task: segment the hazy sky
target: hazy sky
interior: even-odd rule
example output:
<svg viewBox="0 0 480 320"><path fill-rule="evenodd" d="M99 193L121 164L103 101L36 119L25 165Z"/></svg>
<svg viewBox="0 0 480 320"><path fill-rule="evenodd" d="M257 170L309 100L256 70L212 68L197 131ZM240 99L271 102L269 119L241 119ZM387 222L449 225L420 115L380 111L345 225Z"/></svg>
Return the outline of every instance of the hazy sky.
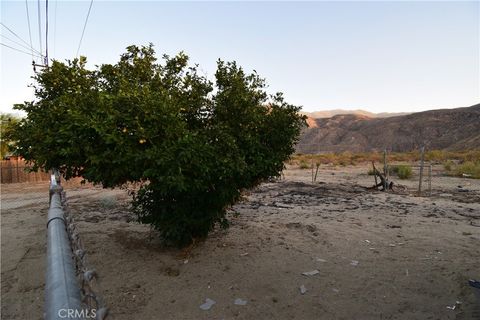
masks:
<svg viewBox="0 0 480 320"><path fill-rule="evenodd" d="M269 93L283 91L288 102L303 106L306 111L333 109L363 109L375 112L417 111L435 108L466 107L480 102L480 2L219 2L97 1L93 4L80 52L87 57L90 64L115 63L127 45L153 43L158 53L174 54L183 49L190 57L192 63L199 63L202 69L210 78L214 75L216 58L236 61L248 71L255 69L269 83ZM76 53L90 1L75 2L49 0L49 57L61 60L74 58ZM9 113L13 104L33 99L32 89L27 87L32 77L31 56L1 46L1 66L0 111ZM1 22L29 43L29 36L25 1L7 1L1 0ZM40 51L37 2L28 2L33 47ZM1 43L25 50L6 38L20 41L1 25ZM45 2L41 0L43 50L45 50Z"/></svg>

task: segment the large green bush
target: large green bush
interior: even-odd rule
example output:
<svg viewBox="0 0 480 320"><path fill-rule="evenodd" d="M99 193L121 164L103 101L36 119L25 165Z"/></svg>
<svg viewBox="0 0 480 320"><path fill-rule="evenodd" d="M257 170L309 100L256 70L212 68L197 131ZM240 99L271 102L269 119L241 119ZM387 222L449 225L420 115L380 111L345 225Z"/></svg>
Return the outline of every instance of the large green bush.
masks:
<svg viewBox="0 0 480 320"><path fill-rule="evenodd" d="M196 237L205 237L216 224L227 226L226 208L239 199L241 190L252 187L270 177L279 176L285 162L294 151L294 145L305 119L298 114L299 108L285 102L281 94L268 96L265 91L265 83L256 73L247 74L233 62L218 61L214 84L197 72L197 66L188 66L188 58L183 52L174 57L163 56L163 63L157 63L152 45L145 47L129 46L117 64L104 64L91 71L86 68L86 59L82 58L64 63L56 61L47 69L36 76L36 100L15 106L27 114L12 135L17 147L15 152L31 162L35 168L59 168L66 178L81 176L87 180L108 187L120 186L130 182L138 182L139 188L133 192L133 208L141 222L150 224L159 230L165 242L180 245L188 244Z"/></svg>

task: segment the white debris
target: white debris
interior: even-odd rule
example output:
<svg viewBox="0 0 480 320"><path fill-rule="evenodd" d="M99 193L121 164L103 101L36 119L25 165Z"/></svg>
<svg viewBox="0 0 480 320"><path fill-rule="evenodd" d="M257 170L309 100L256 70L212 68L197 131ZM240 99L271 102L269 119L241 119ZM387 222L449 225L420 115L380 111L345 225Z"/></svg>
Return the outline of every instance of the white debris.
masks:
<svg viewBox="0 0 480 320"><path fill-rule="evenodd" d="M318 270L311 270L313 271L303 272L302 275L308 276L312 276L320 273L319 272Z"/></svg>
<svg viewBox="0 0 480 320"><path fill-rule="evenodd" d="M359 263L359 261L355 260L351 260L351 263L349 263L353 266L357 266Z"/></svg>
<svg viewBox="0 0 480 320"><path fill-rule="evenodd" d="M451 310L455 310L458 306L462 304L462 302L457 300L454 305L450 306L447 306L446 308Z"/></svg>
<svg viewBox="0 0 480 320"><path fill-rule="evenodd" d="M372 242L368 240L363 240L367 243L370 244Z"/></svg>
<svg viewBox="0 0 480 320"><path fill-rule="evenodd" d="M327 262L327 260L319 258L317 258L316 261L321 262Z"/></svg>
<svg viewBox="0 0 480 320"><path fill-rule="evenodd" d="M200 304L200 309L205 310L209 310L216 302L213 300L209 298L206 298L205 303L201 305Z"/></svg>
<svg viewBox="0 0 480 320"><path fill-rule="evenodd" d="M303 285L301 285L300 288L300 292L302 295L306 293L307 291L306 287Z"/></svg>
<svg viewBox="0 0 480 320"><path fill-rule="evenodd" d="M246 252L241 254L239 255L241 256L246 256L250 253Z"/></svg>
<svg viewBox="0 0 480 320"><path fill-rule="evenodd" d="M340 290L336 288L332 288L332 291L336 293L338 293Z"/></svg>
<svg viewBox="0 0 480 320"><path fill-rule="evenodd" d="M236 305L240 305L243 306L247 304L247 300L243 300L240 298L238 298L234 300L234 304Z"/></svg>

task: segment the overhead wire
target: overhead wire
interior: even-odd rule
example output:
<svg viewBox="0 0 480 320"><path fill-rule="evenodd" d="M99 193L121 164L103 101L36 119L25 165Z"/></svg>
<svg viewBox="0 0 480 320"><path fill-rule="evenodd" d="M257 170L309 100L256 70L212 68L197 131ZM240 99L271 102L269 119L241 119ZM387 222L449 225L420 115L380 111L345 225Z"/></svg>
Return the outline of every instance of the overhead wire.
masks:
<svg viewBox="0 0 480 320"><path fill-rule="evenodd" d="M16 37L20 40L26 45L28 46L30 45L17 34L3 23L4 22L0 22L0 26L1 25L5 28Z"/></svg>
<svg viewBox="0 0 480 320"><path fill-rule="evenodd" d="M34 60L33 57L33 48L31 32L31 28L29 14L28 4L28 0L25 0L26 11L28 26L29 35L30 45L32 52L32 60Z"/></svg>
<svg viewBox="0 0 480 320"><path fill-rule="evenodd" d="M54 18L54 24L53 41L53 56L55 59L56 53L56 39L57 15L57 8L58 0L55 0Z"/></svg>
<svg viewBox="0 0 480 320"><path fill-rule="evenodd" d="M45 43L46 47L45 62L44 64L48 66L48 0L44 0L46 1L46 9L45 13L46 17L46 26L45 30L46 44Z"/></svg>
<svg viewBox="0 0 480 320"><path fill-rule="evenodd" d="M30 56L31 54L32 56L32 53L30 52L24 51L10 46L3 43L0 43L0 45L4 46L11 49L19 52L24 53ZM35 56L41 58L42 56L35 54L33 54Z"/></svg>
<svg viewBox="0 0 480 320"><path fill-rule="evenodd" d="M42 54L36 50L32 47L25 45L10 38L2 34L0 34L1 37L6 39L6 40L10 41L23 48L32 52L32 56L34 52L39 55Z"/></svg>
<svg viewBox="0 0 480 320"><path fill-rule="evenodd" d="M77 58L78 56L82 42L84 35L85 31L88 21L92 6L93 2L93 0L91 0L90 3L90 4L86 18L83 29L79 43L76 55Z"/></svg>
<svg viewBox="0 0 480 320"><path fill-rule="evenodd" d="M38 27L40 48L40 52L43 52L42 41L42 36L41 19L41 15L40 0L37 0L38 8Z"/></svg>

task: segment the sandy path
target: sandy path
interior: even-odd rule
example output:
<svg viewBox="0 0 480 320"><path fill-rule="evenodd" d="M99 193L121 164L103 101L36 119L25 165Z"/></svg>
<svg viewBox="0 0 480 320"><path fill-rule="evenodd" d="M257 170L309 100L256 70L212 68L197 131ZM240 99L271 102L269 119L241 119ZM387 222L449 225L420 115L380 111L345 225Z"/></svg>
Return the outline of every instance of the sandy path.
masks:
<svg viewBox="0 0 480 320"><path fill-rule="evenodd" d="M468 278L480 278L480 212L480 180L439 178L432 197L427 198L369 191L362 187L371 185L371 177L363 174L365 168L322 169L318 183L311 185L309 170L288 170L283 181L265 184L250 193L247 200L232 208L240 215L232 218L232 227L227 231L217 230L205 241L188 250L166 249L159 245L147 226L133 223L127 211L127 196L121 191L74 187L67 189L70 207L77 218L90 263L100 272L105 299L112 310L112 319L471 319L476 307L473 292L467 285ZM44 251L44 228L47 197L36 206L2 210L2 319L40 319L43 301ZM217 303L208 312L198 308L208 297ZM457 187L462 183L472 190L467 193L458 193ZM245 307L233 304L236 298L247 300ZM302 272L320 270L315 276L303 276ZM448 310L457 300L463 302L454 310ZM301 284L308 290L304 295L299 292ZM7 203L26 195L8 198Z"/></svg>

